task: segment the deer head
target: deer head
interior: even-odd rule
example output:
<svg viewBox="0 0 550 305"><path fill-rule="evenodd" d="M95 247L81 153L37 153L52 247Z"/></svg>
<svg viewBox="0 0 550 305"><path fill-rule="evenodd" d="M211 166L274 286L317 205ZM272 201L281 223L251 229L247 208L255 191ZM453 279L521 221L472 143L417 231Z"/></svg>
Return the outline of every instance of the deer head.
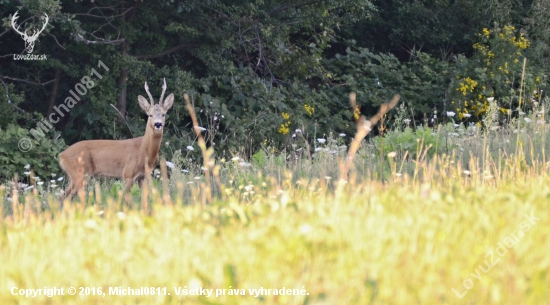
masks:
<svg viewBox="0 0 550 305"><path fill-rule="evenodd" d="M32 53L32 52L34 48L35 41L37 40L38 36L46 27L48 23L49 18L47 14L45 13L44 12L44 17L40 18L44 20L44 24L40 30L33 30L32 34L29 36L26 29L25 32L18 31L20 26L16 26L16 20L20 17L17 15L19 11L15 11L17 12L12 16L11 23L12 27L17 33L21 35L21 36L25 42L25 49L28 53Z"/></svg>
<svg viewBox="0 0 550 305"><path fill-rule="evenodd" d="M167 88L165 78L164 79L164 83L162 87L162 92L158 104L155 104L152 96L149 90L149 88L146 81L144 87L146 92L149 97L150 102L147 101L143 96L139 95L138 100L140 106L142 110L146 112L149 117L147 124L147 128L151 128L155 134L162 135L164 125L165 121L165 115L168 110L172 107L174 99L174 93L171 94L163 100L165 92Z"/></svg>

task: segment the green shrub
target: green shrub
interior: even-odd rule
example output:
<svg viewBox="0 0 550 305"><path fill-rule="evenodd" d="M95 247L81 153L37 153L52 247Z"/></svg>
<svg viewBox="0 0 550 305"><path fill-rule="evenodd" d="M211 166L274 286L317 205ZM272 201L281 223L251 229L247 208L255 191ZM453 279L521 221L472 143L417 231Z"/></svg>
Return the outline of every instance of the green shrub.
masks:
<svg viewBox="0 0 550 305"><path fill-rule="evenodd" d="M58 154L66 148L65 141L61 139L53 140L46 136L39 141L35 140L28 130L9 123L5 130L0 129L0 160L0 180L11 179L16 173L20 178L25 176L25 172L34 171L35 175L47 180L53 174L59 174L60 170L58 162ZM26 165L30 169L25 169Z"/></svg>
<svg viewBox="0 0 550 305"><path fill-rule="evenodd" d="M390 152L395 152L403 156L408 150L408 155L414 158L416 158L421 148L424 152L428 148L428 156L431 156L438 152L442 143L445 143L445 138L444 133L436 132L431 128L420 126L415 130L407 126L403 131L397 130L391 130L386 133L384 137L376 137L372 139L373 143L382 153L386 154Z"/></svg>

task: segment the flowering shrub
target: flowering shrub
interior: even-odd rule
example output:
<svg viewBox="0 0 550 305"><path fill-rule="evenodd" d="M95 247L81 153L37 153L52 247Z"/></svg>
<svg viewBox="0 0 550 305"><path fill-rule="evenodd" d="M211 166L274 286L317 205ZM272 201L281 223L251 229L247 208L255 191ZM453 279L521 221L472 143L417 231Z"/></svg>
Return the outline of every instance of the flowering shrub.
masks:
<svg viewBox="0 0 550 305"><path fill-rule="evenodd" d="M509 110L515 110L519 105L520 84L522 75L524 52L530 45L530 41L523 32L518 32L514 26L504 26L504 28L487 29L485 27L479 35L479 41L473 45L475 53L471 60L459 55L457 66L457 74L451 85L451 110L456 110L459 119L465 119L474 116L477 121L487 110L489 106L486 99L494 97L497 101L500 111L505 114L510 114ZM539 96L533 91L538 91L543 84L543 74L532 65L527 64L524 79L524 86L522 100L530 102Z"/></svg>

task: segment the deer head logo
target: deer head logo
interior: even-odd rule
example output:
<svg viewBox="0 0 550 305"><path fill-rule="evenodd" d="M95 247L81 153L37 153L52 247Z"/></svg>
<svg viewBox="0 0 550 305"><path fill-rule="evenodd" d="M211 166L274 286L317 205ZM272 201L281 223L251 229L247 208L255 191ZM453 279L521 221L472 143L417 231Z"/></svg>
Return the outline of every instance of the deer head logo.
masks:
<svg viewBox="0 0 550 305"><path fill-rule="evenodd" d="M32 52L34 48L35 42L38 38L38 36L46 27L48 23L49 18L47 14L45 12L44 15L41 19L43 19L44 23L41 29L39 30L33 30L31 35L27 34L27 30L23 31L22 33L19 29L20 26L16 26L16 20L20 17L17 15L18 11L12 16L11 20L11 24L13 28L17 33L21 35L21 36L25 42L25 49L29 54L32 53Z"/></svg>

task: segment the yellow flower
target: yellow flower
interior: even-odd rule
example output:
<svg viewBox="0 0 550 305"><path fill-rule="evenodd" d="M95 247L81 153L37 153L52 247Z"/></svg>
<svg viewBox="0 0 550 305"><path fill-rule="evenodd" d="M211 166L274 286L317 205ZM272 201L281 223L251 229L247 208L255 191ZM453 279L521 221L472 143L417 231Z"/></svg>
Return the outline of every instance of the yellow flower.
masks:
<svg viewBox="0 0 550 305"><path fill-rule="evenodd" d="M286 124L281 124L280 128L279 128L278 132L284 135L288 133L290 130Z"/></svg>
<svg viewBox="0 0 550 305"><path fill-rule="evenodd" d="M283 119L287 120L288 118L289 120L289 116L290 117L288 113L284 112L282 112L282 115Z"/></svg>
<svg viewBox="0 0 550 305"><path fill-rule="evenodd" d="M313 115L314 109L314 108L309 106L308 104L304 104L304 107L306 111L309 115Z"/></svg>
<svg viewBox="0 0 550 305"><path fill-rule="evenodd" d="M360 111L359 107L356 107L354 111L354 119L357 120L359 119L360 115Z"/></svg>

